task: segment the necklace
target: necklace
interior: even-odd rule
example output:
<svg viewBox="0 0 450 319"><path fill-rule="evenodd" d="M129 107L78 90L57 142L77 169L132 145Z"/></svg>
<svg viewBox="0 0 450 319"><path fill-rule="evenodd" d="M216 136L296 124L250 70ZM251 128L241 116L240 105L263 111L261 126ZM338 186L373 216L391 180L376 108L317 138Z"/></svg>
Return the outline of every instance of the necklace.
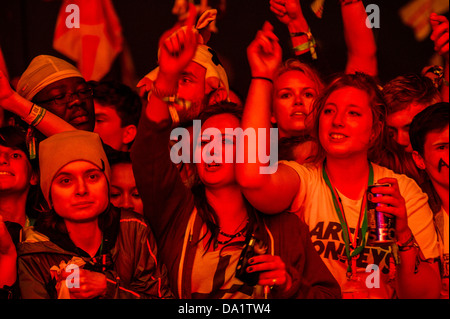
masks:
<svg viewBox="0 0 450 319"><path fill-rule="evenodd" d="M230 239L223 241L221 241L217 239L217 242L222 245L225 245L231 242L234 239L243 236L244 233L247 229L249 224L249 220L247 217L246 222L245 226L241 229L241 230L234 234L230 234L226 233L221 230L219 230L219 234Z"/></svg>

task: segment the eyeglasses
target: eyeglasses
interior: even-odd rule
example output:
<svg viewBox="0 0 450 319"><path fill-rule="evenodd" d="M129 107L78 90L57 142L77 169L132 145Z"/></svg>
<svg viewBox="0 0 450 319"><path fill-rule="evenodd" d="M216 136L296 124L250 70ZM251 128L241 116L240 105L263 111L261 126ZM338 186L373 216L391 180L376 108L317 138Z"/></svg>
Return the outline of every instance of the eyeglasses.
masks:
<svg viewBox="0 0 450 319"><path fill-rule="evenodd" d="M84 88L82 89L77 91L73 93L61 94L47 100L39 101L35 102L36 104L52 102L53 101L58 105L65 105L73 101L74 100L74 96L81 101L82 100L84 100L93 96L93 90L90 88Z"/></svg>

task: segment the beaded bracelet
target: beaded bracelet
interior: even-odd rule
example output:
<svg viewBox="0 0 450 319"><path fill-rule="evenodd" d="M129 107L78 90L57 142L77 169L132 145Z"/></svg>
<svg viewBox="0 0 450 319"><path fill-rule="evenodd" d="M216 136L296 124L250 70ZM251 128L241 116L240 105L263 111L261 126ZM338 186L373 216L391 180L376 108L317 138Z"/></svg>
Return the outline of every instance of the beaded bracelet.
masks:
<svg viewBox="0 0 450 319"><path fill-rule="evenodd" d="M413 248L418 247L417 243L415 242L415 238L413 234L411 234L411 237L403 244L401 244L397 242L398 250L402 252L407 251Z"/></svg>

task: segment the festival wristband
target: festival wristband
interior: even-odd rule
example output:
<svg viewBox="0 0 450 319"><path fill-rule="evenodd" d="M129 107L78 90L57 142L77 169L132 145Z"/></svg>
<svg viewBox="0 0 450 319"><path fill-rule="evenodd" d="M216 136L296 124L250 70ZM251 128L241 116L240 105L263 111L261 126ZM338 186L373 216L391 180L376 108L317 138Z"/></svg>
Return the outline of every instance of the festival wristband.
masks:
<svg viewBox="0 0 450 319"><path fill-rule="evenodd" d="M316 45L316 42L312 34L310 29L308 29L308 32L300 32L290 33L292 38L293 37L297 37L306 35L308 39L308 41L297 46L293 47L294 52L298 55L305 53L309 50L313 59L317 59L317 54L315 49Z"/></svg>
<svg viewBox="0 0 450 319"><path fill-rule="evenodd" d="M401 252L407 251L413 248L418 247L417 243L415 242L415 238L413 234L412 233L410 237L405 243L401 243L397 242L398 250Z"/></svg>
<svg viewBox="0 0 450 319"><path fill-rule="evenodd" d="M42 120L45 117L46 111L47 110L41 107L40 107L33 103L31 110L27 117L23 119L26 123L32 126L37 126Z"/></svg>

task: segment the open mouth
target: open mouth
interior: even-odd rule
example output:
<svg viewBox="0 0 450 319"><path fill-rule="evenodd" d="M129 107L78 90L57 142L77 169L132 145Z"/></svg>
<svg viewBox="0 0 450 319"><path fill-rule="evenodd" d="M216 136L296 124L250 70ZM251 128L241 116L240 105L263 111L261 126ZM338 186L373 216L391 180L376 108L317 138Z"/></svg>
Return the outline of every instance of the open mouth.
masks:
<svg viewBox="0 0 450 319"><path fill-rule="evenodd" d="M210 171L214 171L220 168L221 164L219 163L211 162L213 163L207 163L206 166L206 170Z"/></svg>
<svg viewBox="0 0 450 319"><path fill-rule="evenodd" d="M15 176L13 173L6 171L0 171L0 176Z"/></svg>
<svg viewBox="0 0 450 319"><path fill-rule="evenodd" d="M332 133L329 135L332 140L339 141L344 139L348 137L347 136L343 134L339 133Z"/></svg>
<svg viewBox="0 0 450 319"><path fill-rule="evenodd" d="M297 112L295 112L290 115L292 117L301 117L303 118L307 116L307 114L299 111Z"/></svg>

